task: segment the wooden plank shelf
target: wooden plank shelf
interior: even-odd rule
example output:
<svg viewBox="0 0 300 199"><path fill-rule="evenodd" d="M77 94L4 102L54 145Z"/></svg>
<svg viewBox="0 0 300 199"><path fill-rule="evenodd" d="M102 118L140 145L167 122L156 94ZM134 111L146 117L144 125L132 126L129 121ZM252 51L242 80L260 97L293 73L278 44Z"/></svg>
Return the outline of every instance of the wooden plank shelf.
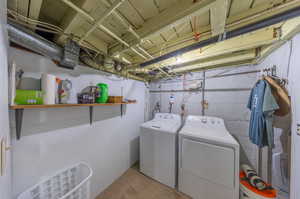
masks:
<svg viewBox="0 0 300 199"><path fill-rule="evenodd" d="M123 102L121 103L109 103L91 104L62 104L44 105L14 105L10 106L10 109L14 110L21 109L36 109L51 108L55 108L72 107L87 107L104 106L115 106L120 105L133 104L137 102Z"/></svg>
<svg viewBox="0 0 300 199"><path fill-rule="evenodd" d="M23 117L23 113L25 109L43 109L56 108L75 107L89 107L89 111L90 125L92 125L93 121L93 114L94 110L93 109L94 107L105 106L120 106L120 112L121 118L123 115L123 106L129 104L134 104L137 102L124 102L120 103L110 103L90 104L63 104L43 105L14 105L10 106L10 109L15 111L16 129L16 137L18 141L21 137L21 133Z"/></svg>

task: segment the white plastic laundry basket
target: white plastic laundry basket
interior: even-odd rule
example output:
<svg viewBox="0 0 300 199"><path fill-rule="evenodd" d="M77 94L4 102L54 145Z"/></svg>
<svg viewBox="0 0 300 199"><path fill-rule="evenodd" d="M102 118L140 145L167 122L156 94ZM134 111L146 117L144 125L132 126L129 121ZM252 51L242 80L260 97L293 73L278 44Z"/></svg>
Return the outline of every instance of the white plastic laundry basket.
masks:
<svg viewBox="0 0 300 199"><path fill-rule="evenodd" d="M83 163L79 163L77 164L62 170L58 172L54 175L50 177L48 177L44 180L30 188L21 194L19 195L18 199L90 199L90 179L92 175L92 170L87 164Z"/></svg>

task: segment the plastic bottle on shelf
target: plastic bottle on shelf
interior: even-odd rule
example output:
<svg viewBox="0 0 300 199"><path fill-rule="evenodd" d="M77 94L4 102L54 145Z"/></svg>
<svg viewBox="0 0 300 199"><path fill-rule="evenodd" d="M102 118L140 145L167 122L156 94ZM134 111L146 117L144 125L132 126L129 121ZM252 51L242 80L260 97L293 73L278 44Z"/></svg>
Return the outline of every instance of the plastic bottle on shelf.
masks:
<svg viewBox="0 0 300 199"><path fill-rule="evenodd" d="M99 89L100 94L99 97L96 98L96 103L106 103L108 99L108 85L103 83L99 83L98 85L97 83L97 86Z"/></svg>

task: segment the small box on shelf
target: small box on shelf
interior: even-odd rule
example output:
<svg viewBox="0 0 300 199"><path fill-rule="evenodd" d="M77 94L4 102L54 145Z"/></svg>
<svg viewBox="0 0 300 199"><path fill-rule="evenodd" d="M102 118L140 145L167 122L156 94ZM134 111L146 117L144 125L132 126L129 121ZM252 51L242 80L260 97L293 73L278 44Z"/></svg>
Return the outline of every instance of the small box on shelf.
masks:
<svg viewBox="0 0 300 199"><path fill-rule="evenodd" d="M122 103L123 101L123 97L121 96L109 96L108 99L108 103Z"/></svg>

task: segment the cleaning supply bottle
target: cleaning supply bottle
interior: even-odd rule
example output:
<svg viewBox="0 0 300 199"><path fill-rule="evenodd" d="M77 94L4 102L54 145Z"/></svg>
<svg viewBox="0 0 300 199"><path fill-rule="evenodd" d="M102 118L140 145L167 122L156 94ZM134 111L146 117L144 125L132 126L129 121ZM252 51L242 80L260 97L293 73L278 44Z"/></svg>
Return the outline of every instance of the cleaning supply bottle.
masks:
<svg viewBox="0 0 300 199"><path fill-rule="evenodd" d="M99 97L96 98L96 103L106 103L108 99L108 85L103 83L99 83L98 85L97 83L97 86L99 89L100 94Z"/></svg>

